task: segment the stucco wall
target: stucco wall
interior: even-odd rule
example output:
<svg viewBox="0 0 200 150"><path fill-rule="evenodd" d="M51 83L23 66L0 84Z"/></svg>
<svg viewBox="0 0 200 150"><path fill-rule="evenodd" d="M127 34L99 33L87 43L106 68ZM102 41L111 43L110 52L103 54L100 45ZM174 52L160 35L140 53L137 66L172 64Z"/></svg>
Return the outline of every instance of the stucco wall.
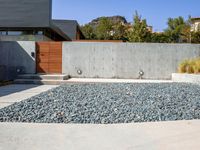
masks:
<svg viewBox="0 0 200 150"><path fill-rule="evenodd" d="M35 52L35 42L22 42L24 41L16 42L5 42L1 41L0 44L0 65L1 70L0 75L1 79L0 80L10 80L14 79L17 75L17 68L21 69L22 72L20 73L35 73L35 58L31 56L32 51L34 54Z"/></svg>
<svg viewBox="0 0 200 150"><path fill-rule="evenodd" d="M178 64L184 59L196 57L200 56L200 45L184 44L151 44L143 43L145 44L135 43L93 43L63 42L63 73L71 75L73 77L84 77L117 78L139 78L139 71L142 70L144 71L144 79L171 79L171 74L177 71ZM83 74L79 75L77 72L77 70L81 70Z"/></svg>

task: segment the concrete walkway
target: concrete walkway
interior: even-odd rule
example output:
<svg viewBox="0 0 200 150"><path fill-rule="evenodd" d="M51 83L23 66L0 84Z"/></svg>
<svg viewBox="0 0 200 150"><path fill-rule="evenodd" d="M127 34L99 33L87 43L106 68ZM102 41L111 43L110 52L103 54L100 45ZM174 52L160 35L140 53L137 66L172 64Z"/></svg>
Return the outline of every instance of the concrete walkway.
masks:
<svg viewBox="0 0 200 150"><path fill-rule="evenodd" d="M145 80L141 79L143 80L137 79L108 79L92 78L71 78L62 82L65 83L171 83L174 81L170 80Z"/></svg>
<svg viewBox="0 0 200 150"><path fill-rule="evenodd" d="M8 106L16 102L19 102L26 99L39 94L42 92L44 92L53 88L58 87L54 85L28 85L12 84L13 85L9 85L0 87L0 109L4 107Z"/></svg>
<svg viewBox="0 0 200 150"><path fill-rule="evenodd" d="M193 121L186 121L168 122L152 123L130 124L108 125L83 125L61 124L34 124L12 123L0 123L0 150L200 150L200 121L195 120Z"/></svg>

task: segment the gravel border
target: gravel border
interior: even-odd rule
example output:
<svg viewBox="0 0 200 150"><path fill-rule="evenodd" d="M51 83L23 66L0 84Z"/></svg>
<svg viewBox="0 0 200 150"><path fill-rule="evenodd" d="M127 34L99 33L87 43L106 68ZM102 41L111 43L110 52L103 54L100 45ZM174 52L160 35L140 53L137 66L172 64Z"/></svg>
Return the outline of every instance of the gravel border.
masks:
<svg viewBox="0 0 200 150"><path fill-rule="evenodd" d="M144 122L164 121L185 120L200 119L200 85L181 83L117 83L115 84L111 83L107 84L67 84L40 94L24 101L17 103L5 108L0 109L0 122L21 122L44 123L85 123L104 124L121 123Z"/></svg>

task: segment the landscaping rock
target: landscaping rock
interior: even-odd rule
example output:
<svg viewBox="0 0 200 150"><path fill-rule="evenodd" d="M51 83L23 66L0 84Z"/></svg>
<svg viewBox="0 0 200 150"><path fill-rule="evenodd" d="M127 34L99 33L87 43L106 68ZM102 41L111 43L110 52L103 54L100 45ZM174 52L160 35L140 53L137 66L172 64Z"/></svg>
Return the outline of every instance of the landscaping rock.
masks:
<svg viewBox="0 0 200 150"><path fill-rule="evenodd" d="M166 121L181 120L200 119L200 85L181 83L150 83L114 84L97 84L67 84L40 94L24 101L12 105L2 109L0 109L0 122L23 122L46 123L86 123L103 124L122 123L143 122Z"/></svg>

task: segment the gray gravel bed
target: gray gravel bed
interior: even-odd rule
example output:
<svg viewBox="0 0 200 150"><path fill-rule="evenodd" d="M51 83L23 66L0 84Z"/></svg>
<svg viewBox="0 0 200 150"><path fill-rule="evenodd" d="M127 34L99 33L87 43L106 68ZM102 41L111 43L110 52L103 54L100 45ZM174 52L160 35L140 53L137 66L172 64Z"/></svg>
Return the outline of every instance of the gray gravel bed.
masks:
<svg viewBox="0 0 200 150"><path fill-rule="evenodd" d="M144 84L146 83L122 84L101 84L67 84L40 94L24 101L12 105L2 109L0 109L0 122L23 122L46 123L92 123L97 124L120 123L145 122L162 121L187 120L200 119L200 85L179 83L162 83L158 84L154 83Z"/></svg>

